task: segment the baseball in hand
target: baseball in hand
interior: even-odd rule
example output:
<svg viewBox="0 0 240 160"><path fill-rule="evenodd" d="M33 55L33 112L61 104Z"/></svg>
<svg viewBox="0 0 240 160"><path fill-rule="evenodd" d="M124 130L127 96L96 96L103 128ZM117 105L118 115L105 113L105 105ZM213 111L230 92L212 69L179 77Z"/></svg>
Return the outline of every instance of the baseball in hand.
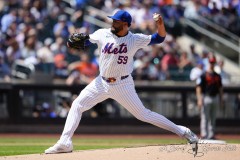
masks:
<svg viewBox="0 0 240 160"><path fill-rule="evenodd" d="M153 16L154 21L158 21L160 16L160 14L154 13Z"/></svg>

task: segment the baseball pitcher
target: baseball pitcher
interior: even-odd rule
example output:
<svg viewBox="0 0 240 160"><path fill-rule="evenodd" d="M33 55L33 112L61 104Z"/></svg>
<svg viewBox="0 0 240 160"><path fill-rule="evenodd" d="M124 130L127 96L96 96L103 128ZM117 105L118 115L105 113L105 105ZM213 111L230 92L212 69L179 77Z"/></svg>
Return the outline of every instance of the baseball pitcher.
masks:
<svg viewBox="0 0 240 160"><path fill-rule="evenodd" d="M195 155L197 154L197 149L198 137L187 128L186 127L177 125L172 122L163 116L144 107L135 90L134 82L131 74L133 70L133 58L137 50L147 46L160 43L164 41L166 34L163 19L159 14L155 13L153 17L157 25L157 32L151 35L137 34L132 33L128 30L131 25L132 19L131 15L127 12L123 10L120 10L112 16L107 16L113 20L111 28L107 29L100 29L89 35L77 33L71 35L67 43L68 47L78 49L84 49L86 43L89 41L98 45L98 52L100 57L99 64L100 74L88 85L83 89L79 95L73 102L71 108L67 117L64 129L60 138L56 144L45 151L45 153L49 154L53 153L72 152L73 148L72 141L72 137L81 119L83 112L90 109L98 103L103 101L106 99L111 98L117 101L139 120L149 123L172 132L182 137L186 138L193 148Z"/></svg>

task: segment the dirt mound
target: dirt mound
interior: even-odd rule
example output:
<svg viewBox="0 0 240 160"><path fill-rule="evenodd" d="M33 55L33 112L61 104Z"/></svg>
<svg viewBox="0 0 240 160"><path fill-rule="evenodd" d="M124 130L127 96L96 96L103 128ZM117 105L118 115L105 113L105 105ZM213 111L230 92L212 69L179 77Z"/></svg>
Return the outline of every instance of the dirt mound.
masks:
<svg viewBox="0 0 240 160"><path fill-rule="evenodd" d="M123 148L111 149L93 150L75 151L71 153L53 154L33 154L29 155L11 156L0 157L0 159L7 160L163 160L168 159L166 160L187 159L194 159L194 157L190 145L163 145L159 146L148 146L133 148ZM215 159L218 160L224 160L228 159L233 160L239 160L240 150L240 144L199 144L198 154L196 158L203 160Z"/></svg>

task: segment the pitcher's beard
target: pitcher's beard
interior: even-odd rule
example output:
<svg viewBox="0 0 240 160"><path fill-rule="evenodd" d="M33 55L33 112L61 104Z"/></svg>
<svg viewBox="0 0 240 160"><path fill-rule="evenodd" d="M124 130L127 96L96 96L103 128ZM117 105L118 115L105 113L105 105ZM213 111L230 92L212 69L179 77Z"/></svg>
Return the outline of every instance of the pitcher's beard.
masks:
<svg viewBox="0 0 240 160"><path fill-rule="evenodd" d="M121 28L117 28L111 27L111 32L116 35L118 35L118 33L123 29Z"/></svg>
<svg viewBox="0 0 240 160"><path fill-rule="evenodd" d="M117 35L118 31L114 29L111 29L111 32L116 35Z"/></svg>
<svg viewBox="0 0 240 160"><path fill-rule="evenodd" d="M116 30L111 29L111 32L114 34L118 33L116 31Z"/></svg>

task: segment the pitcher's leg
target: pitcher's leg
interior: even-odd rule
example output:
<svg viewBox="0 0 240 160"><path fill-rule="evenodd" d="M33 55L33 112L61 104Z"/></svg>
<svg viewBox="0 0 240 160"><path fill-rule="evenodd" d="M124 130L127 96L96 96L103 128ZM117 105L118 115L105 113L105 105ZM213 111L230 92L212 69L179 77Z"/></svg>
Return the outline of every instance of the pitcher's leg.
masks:
<svg viewBox="0 0 240 160"><path fill-rule="evenodd" d="M78 126L81 119L82 115L83 112L90 109L98 103L101 102L107 98L107 97L104 86L103 85L100 78L97 78L87 86L73 102L67 117L64 129L60 138L59 143L67 145L72 144L71 139L74 133Z"/></svg>
<svg viewBox="0 0 240 160"><path fill-rule="evenodd" d="M112 98L116 100L121 104L131 113L137 118L142 121L147 122L164 129L172 132L182 137L186 138L189 143L191 144L194 155L195 156L197 155L198 145L198 137L189 129L183 126L180 126L175 124L163 116L155 112L150 111L150 110L145 108L139 98L135 90L134 85L130 84L130 85L125 84L127 85L121 85L117 87L116 88L112 93Z"/></svg>
<svg viewBox="0 0 240 160"><path fill-rule="evenodd" d="M61 136L59 140L54 146L49 148L50 149L45 150L45 153L53 153L68 152L72 151L73 147L72 146L72 140L71 140L74 133L78 126L82 116L82 113L87 110L88 110L98 103L108 98L104 87L99 80L99 78L97 78L87 86L73 102L67 117L64 129Z"/></svg>
<svg viewBox="0 0 240 160"><path fill-rule="evenodd" d="M113 93L113 98L117 101L123 106L132 114L138 119L142 121L150 123L154 125L172 132L178 134L176 135L183 136L185 132L185 130L181 127L180 127L169 120L163 116L144 107L135 90L133 85L130 85L126 86L122 86L118 88L118 90Z"/></svg>
<svg viewBox="0 0 240 160"><path fill-rule="evenodd" d="M63 144L67 146L68 146L72 144L72 140L71 139L74 133L78 126L82 116L83 110L82 111L83 105L82 107L80 102L81 100L81 96L84 96L84 94L80 94L73 102L67 117L65 124L64 129L60 138L58 142L59 143ZM87 104L89 109L93 107L94 106L90 106L90 104Z"/></svg>

